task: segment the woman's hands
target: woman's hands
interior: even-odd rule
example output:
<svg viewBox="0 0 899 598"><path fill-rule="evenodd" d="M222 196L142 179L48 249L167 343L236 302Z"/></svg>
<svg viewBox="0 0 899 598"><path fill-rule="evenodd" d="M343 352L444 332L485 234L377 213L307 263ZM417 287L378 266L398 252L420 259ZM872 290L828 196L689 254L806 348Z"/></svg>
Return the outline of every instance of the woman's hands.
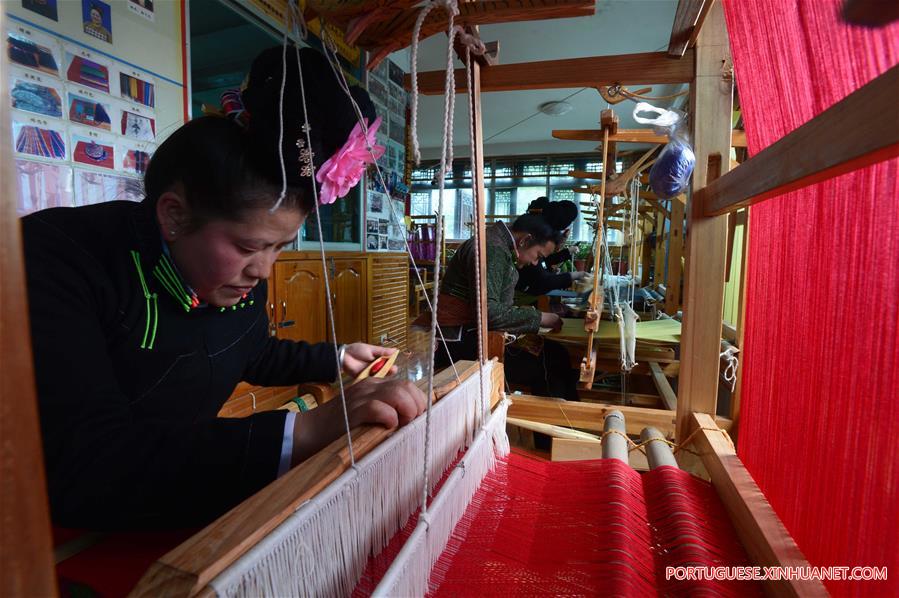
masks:
<svg viewBox="0 0 899 598"><path fill-rule="evenodd" d="M586 276L587 273L582 271L576 271L570 273L572 281L576 281L582 279Z"/></svg>
<svg viewBox="0 0 899 598"><path fill-rule="evenodd" d="M541 315L540 326L543 328L550 328L552 331L557 332L561 329L563 323L561 317L554 313L542 312Z"/></svg>
<svg viewBox="0 0 899 598"><path fill-rule="evenodd" d="M381 425L390 428L406 425L426 410L426 398L423 392L411 382L406 380L368 378L345 389L348 419L351 428L364 424ZM309 411L297 415L294 423L292 465L296 465L315 454L345 432L345 425L341 401L338 397ZM388 355L394 350L384 348ZM370 345L362 345L370 348L381 349Z"/></svg>
<svg viewBox="0 0 899 598"><path fill-rule="evenodd" d="M380 357L388 357L397 351L397 349L382 347L359 342L345 345L342 368L345 373L353 377L357 376L361 372L376 359ZM397 370L395 365L388 374L394 374Z"/></svg>

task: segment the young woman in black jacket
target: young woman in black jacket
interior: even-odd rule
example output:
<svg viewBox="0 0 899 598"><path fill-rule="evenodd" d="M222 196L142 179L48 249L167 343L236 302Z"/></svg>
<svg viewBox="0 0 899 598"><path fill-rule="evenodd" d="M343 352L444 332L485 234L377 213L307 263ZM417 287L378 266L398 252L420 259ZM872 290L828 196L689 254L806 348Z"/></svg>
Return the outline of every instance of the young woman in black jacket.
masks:
<svg viewBox="0 0 899 598"><path fill-rule="evenodd" d="M306 217L314 210L312 179L303 172L305 136L295 49L289 49L281 148L286 169L284 181L279 157L282 47L265 51L254 62L243 98L249 117L247 126L226 118L202 117L187 123L163 142L152 158L144 182L146 196L142 203L115 201L84 207L51 209L29 215L22 220L36 378L52 519L59 526L102 529L204 523L237 504L344 433L344 418L339 400L302 414L274 410L239 419L216 418L216 414L241 379L258 385L286 385L309 381L334 381L340 368L352 376L389 350L357 342L337 350L331 345L272 339L266 309L266 280L280 251L294 240ZM314 164L318 167L345 145L357 119L325 58L310 49L301 51ZM404 425L423 411L425 398L413 384L397 380L368 380L346 390L350 426L369 422L390 426ZM374 108L364 91L354 88L352 93L370 122Z"/></svg>

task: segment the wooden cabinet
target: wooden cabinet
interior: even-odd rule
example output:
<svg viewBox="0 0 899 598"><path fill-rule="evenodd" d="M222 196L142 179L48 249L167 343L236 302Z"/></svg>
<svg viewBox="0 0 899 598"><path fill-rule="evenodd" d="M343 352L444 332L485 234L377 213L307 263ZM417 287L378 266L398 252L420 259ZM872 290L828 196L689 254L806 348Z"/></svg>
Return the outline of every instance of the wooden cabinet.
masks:
<svg viewBox="0 0 899 598"><path fill-rule="evenodd" d="M329 272L336 333L338 343L349 343L367 339L368 326L367 321L367 262L365 258L342 258L332 257L327 260L329 267Z"/></svg>
<svg viewBox="0 0 899 598"><path fill-rule="evenodd" d="M269 304L269 316L276 334L280 338L295 340L304 340L311 343L320 342L327 340L326 321L325 287L321 263L313 260L286 260L276 262L274 270L273 299Z"/></svg>
<svg viewBox="0 0 899 598"><path fill-rule="evenodd" d="M338 343L367 342L378 345L382 339L389 339L389 346L405 347L408 318L408 263L405 254L366 254L345 252L331 254L326 260ZM312 343L330 341L324 272L319 252L284 252L275 265L269 282L267 307L270 321L270 333L282 339L301 340ZM264 389L242 383L222 409L220 417L241 417L252 414L255 401L256 411L275 408L294 397L295 387Z"/></svg>

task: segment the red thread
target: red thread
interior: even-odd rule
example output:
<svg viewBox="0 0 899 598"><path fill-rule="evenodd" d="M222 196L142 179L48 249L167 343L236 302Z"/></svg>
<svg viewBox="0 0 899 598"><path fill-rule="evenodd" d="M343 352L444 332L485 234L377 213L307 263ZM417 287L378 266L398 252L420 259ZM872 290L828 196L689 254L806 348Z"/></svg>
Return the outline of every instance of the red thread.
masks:
<svg viewBox="0 0 899 598"><path fill-rule="evenodd" d="M372 366L370 370L371 375L377 374L383 367L387 363L387 358L382 357L377 360Z"/></svg>
<svg viewBox="0 0 899 598"><path fill-rule="evenodd" d="M824 582L828 590L835 595L899 595L899 552L894 544L899 536L899 468L899 311L895 308L899 282L899 160L893 159L764 202L751 209L742 398L738 442L740 456L812 566L888 566L889 581ZM724 4L750 153L755 154L899 62L899 23L875 30L848 26L839 20L842 0L728 1ZM896 113L869 115L887 127L897 127ZM802 149L811 156L816 148Z"/></svg>
<svg viewBox="0 0 899 598"><path fill-rule="evenodd" d="M758 595L757 585L749 582L665 581L665 569L669 566L744 566L748 562L713 488L706 482L674 468L662 468L642 476L617 459L556 463L535 460L513 453L486 477L430 575L431 594L437 596L611 595L644 596L657 594L734 596ZM373 559L354 596L368 596L414 528L415 516L382 553Z"/></svg>

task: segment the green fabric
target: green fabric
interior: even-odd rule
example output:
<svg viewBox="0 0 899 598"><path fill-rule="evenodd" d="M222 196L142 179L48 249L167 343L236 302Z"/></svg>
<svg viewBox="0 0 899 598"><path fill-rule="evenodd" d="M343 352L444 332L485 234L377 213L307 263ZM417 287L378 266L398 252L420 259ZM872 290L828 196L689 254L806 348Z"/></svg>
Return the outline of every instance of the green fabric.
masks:
<svg viewBox="0 0 899 598"><path fill-rule="evenodd" d="M511 234L504 223L498 222L487 227L486 240L488 329L493 330L502 330L513 334L538 333L541 313L533 307L515 307L514 302L514 294L518 276L513 248L514 244ZM474 305L476 301L475 282L475 247L473 239L469 239L460 246L448 264L441 285L441 292L452 295Z"/></svg>

